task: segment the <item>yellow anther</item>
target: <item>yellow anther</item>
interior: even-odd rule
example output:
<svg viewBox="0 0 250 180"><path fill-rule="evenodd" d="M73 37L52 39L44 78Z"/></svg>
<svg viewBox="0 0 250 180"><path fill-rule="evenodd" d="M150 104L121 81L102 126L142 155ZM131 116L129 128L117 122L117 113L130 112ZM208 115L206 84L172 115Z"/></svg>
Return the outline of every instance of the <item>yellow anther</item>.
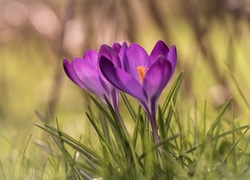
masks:
<svg viewBox="0 0 250 180"><path fill-rule="evenodd" d="M145 77L145 72L146 68L142 66L138 66L137 68L138 74L141 84L143 83L144 75Z"/></svg>

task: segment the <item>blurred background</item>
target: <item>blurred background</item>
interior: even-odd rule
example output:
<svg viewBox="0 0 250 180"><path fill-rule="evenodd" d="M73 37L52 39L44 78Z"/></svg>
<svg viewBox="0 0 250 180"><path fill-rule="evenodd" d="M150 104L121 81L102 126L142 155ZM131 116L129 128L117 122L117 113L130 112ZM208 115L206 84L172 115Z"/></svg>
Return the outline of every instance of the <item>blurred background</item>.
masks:
<svg viewBox="0 0 250 180"><path fill-rule="evenodd" d="M89 133L86 128L85 117L86 106L89 102L82 90L70 81L66 76L62 67L62 62L64 57L70 60L74 57L82 57L87 48L98 50L101 44L111 45L115 42L136 42L145 48L149 54L157 41L161 39L169 45L175 44L177 48L178 58L177 68L173 78L161 97L161 102L179 73L184 71L184 78L179 98L180 111L187 113L196 107L202 111L206 102L207 104L208 112L217 112L219 108L229 97L233 97L233 108L236 117L244 116L239 123L248 123L250 94L249 80L250 74L250 22L250 0L244 0L140 0L0 0L0 153L0 174L2 163L17 166L16 162L31 136L31 142L28 148L32 155L41 154L40 149L33 144L37 139L44 140L44 132L33 125L34 122L40 122L33 111L38 110L42 115L51 119L50 123L54 123L55 117L57 117L64 130L75 137ZM39 161L37 167L41 166Z"/></svg>

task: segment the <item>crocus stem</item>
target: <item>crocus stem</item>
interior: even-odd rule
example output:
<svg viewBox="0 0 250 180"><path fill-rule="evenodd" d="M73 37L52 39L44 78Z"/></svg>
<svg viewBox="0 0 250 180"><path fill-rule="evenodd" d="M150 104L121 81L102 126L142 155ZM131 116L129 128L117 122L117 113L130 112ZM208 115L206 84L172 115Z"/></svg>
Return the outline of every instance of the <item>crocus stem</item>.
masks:
<svg viewBox="0 0 250 180"><path fill-rule="evenodd" d="M155 111L152 111L149 116L151 125L154 138L156 144L157 143L159 142L159 137L157 129L156 116L156 115Z"/></svg>

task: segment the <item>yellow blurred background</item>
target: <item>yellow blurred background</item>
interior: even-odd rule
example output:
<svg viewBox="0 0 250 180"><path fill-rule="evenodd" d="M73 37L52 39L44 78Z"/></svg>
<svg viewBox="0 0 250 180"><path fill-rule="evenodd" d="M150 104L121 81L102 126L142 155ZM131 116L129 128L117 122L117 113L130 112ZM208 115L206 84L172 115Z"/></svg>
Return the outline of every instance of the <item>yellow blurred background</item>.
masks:
<svg viewBox="0 0 250 180"><path fill-rule="evenodd" d="M206 100L211 112L216 111L229 97L233 97L233 105L236 116L249 115L250 85L249 81L250 73L250 28L249 24L250 18L250 0L188 0L60 0L0 0L0 147L0 151L4 152L0 157L4 163L3 157L8 156L14 161L16 157L12 150L22 151L28 138L32 135L32 140L43 139L42 131L32 124L39 121L34 112L36 110L46 117L50 117L52 124L56 115L65 130L74 136L89 133L84 124L86 107L88 100L81 89L71 82L66 76L62 67L62 61L64 57L70 60L74 57L82 57L87 48L98 50L101 44L111 45L115 42L136 42L145 48L149 54L156 42L160 39L164 40L168 45L175 44L177 48L178 58L177 68L171 84L181 71L184 71L184 78L179 99L182 108L191 109L196 104L201 110ZM170 87L167 87L161 97L162 102ZM241 122L247 123L247 118Z"/></svg>

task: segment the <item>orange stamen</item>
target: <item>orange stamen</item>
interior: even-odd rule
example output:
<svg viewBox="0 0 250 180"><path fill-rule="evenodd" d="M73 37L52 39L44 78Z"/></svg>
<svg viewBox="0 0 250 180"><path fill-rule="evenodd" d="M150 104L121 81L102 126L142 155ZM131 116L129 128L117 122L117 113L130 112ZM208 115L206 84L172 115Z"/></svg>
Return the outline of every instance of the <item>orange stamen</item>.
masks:
<svg viewBox="0 0 250 180"><path fill-rule="evenodd" d="M143 83L144 75L145 77L145 72L146 68L142 66L138 66L137 68L138 74L141 84Z"/></svg>

